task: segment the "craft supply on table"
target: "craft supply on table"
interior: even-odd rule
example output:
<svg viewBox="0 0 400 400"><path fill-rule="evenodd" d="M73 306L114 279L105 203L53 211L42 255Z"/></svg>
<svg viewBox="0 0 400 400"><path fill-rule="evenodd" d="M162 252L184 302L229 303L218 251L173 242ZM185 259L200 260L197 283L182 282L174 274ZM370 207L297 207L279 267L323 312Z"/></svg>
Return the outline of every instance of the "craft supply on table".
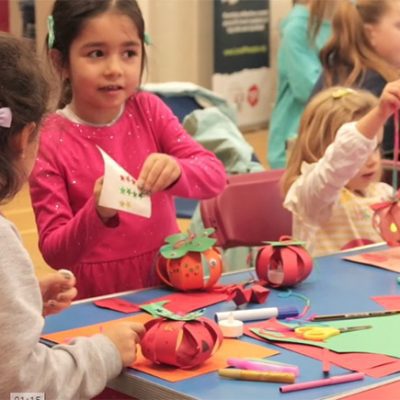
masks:
<svg viewBox="0 0 400 400"><path fill-rule="evenodd" d="M297 377L299 374L299 369L297 366L291 365L268 363L268 361L262 360L258 361L240 358L230 358L226 361L228 365L233 367L247 370L260 371L270 372L289 373L293 374Z"/></svg>
<svg viewBox="0 0 400 400"><path fill-rule="evenodd" d="M218 324L221 330L224 337L231 338L239 337L243 335L243 329L244 329L242 321L233 318L233 316L231 312L227 319L222 320L218 321Z"/></svg>
<svg viewBox="0 0 400 400"><path fill-rule="evenodd" d="M59 272L58 273L62 274L66 279L70 279L74 278L74 273L73 275L72 271L65 269L61 269L57 271Z"/></svg>
<svg viewBox="0 0 400 400"><path fill-rule="evenodd" d="M227 368L218 370L219 375L223 377L241 380L259 381L270 382L274 382L291 383L295 382L295 375L290 373L274 372L268 372L247 370L231 368Z"/></svg>
<svg viewBox="0 0 400 400"><path fill-rule="evenodd" d="M334 336L338 335L342 333L357 331L371 328L371 325L365 325L363 326L357 326L351 327L337 328L326 326L304 326L295 328L295 332L297 336L308 340L322 341Z"/></svg>
<svg viewBox="0 0 400 400"><path fill-rule="evenodd" d="M330 321L350 319L365 318L373 317L386 316L392 315L400 313L400 310L384 310L380 311L365 312L353 313L337 314L319 315L313 316L310 320L317 322Z"/></svg>
<svg viewBox="0 0 400 400"><path fill-rule="evenodd" d="M351 382L364 379L365 375L363 373L355 372L357 373L352 373L344 375L338 376L334 376L329 378L318 380L297 383L289 385L282 386L279 388L280 392L285 393L289 392L302 390L316 388L325 386Z"/></svg>
<svg viewBox="0 0 400 400"><path fill-rule="evenodd" d="M261 308L241 310L236 310L224 312L216 312L215 317L216 321L227 320L232 313L233 318L237 320L244 321L263 320L275 317L278 319L284 319L290 317L295 317L300 313L296 307L288 306L283 307L275 307Z"/></svg>

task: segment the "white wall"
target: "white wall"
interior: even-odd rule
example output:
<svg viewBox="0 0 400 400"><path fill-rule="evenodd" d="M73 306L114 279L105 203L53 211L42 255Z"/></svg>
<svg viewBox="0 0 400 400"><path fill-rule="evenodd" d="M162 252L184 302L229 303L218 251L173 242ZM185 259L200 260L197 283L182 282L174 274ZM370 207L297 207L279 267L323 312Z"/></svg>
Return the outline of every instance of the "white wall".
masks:
<svg viewBox="0 0 400 400"><path fill-rule="evenodd" d="M152 82L181 81L189 81L211 89L211 80L213 69L213 0L138 0L146 22L147 30L151 37L153 43L148 49L148 74L145 81ZM276 55L279 42L279 25L282 19L289 11L293 0L270 0L271 19L270 24L270 54L273 81L270 89L275 92L276 82ZM42 53L44 40L47 30L46 20L54 0L36 0L36 11L37 49ZM17 0L11 0L12 30L15 34L20 32L20 26L18 4ZM272 93L271 99L275 98Z"/></svg>

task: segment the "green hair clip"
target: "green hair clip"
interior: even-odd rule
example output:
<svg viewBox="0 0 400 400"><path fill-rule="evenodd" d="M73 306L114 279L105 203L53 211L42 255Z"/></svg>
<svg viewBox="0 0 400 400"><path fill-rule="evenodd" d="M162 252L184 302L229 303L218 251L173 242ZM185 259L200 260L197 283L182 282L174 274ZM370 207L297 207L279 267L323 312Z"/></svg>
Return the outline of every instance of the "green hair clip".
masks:
<svg viewBox="0 0 400 400"><path fill-rule="evenodd" d="M48 48L51 49L53 48L55 40L54 27L54 19L52 15L49 15L47 19L48 37Z"/></svg>
<svg viewBox="0 0 400 400"><path fill-rule="evenodd" d="M147 45L151 45L152 43L152 42L151 38L149 34L145 32L144 35L144 43Z"/></svg>

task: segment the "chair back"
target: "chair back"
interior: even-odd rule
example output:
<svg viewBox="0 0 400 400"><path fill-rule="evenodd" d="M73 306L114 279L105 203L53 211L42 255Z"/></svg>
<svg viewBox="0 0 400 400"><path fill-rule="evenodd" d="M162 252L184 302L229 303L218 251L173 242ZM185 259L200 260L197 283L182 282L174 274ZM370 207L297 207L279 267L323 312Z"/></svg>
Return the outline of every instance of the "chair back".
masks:
<svg viewBox="0 0 400 400"><path fill-rule="evenodd" d="M271 170L259 172L236 175L230 176L228 185L222 193L215 198L200 201L200 209L204 227L213 227L216 231L217 245L223 248L229 248L239 246L261 246L266 241L277 241L283 235L291 235L292 229L292 217L290 212L283 207L283 197L281 193L279 182L284 170Z"/></svg>

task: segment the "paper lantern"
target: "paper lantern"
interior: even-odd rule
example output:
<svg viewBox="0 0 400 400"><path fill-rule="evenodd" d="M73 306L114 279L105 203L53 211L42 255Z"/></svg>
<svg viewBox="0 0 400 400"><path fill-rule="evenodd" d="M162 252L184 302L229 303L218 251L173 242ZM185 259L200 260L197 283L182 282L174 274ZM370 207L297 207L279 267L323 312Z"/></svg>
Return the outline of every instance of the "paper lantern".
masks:
<svg viewBox="0 0 400 400"><path fill-rule="evenodd" d="M203 231L200 235L196 235L189 233L186 234L182 233L170 236L166 240L167 244L160 249L161 254L158 259L156 267L157 273L161 280L169 286L183 291L205 289L212 287L220 278L222 271L222 258L220 252L213 246L217 240L207 237L214 232L214 229L210 228Z"/></svg>
<svg viewBox="0 0 400 400"><path fill-rule="evenodd" d="M375 229L379 232L382 238L386 241L388 245L392 246L396 246L400 245L400 208L399 203L396 199L396 201L389 201L375 204L370 207L374 210L373 221L373 225Z"/></svg>
<svg viewBox="0 0 400 400"><path fill-rule="evenodd" d="M141 341L141 348L144 357L157 364L174 366L184 369L189 369L201 364L214 354L221 344L223 339L222 332L215 322L207 318L202 317L200 318L186 321L182 320L172 320L164 318L158 318L151 320L145 324L146 332Z"/></svg>
<svg viewBox="0 0 400 400"><path fill-rule="evenodd" d="M313 264L313 259L303 246L302 242L292 241L290 237L282 237L279 242L271 242L259 249L256 260L256 272L259 279L265 281L269 286L276 287L288 287L293 286L307 278L311 272Z"/></svg>

